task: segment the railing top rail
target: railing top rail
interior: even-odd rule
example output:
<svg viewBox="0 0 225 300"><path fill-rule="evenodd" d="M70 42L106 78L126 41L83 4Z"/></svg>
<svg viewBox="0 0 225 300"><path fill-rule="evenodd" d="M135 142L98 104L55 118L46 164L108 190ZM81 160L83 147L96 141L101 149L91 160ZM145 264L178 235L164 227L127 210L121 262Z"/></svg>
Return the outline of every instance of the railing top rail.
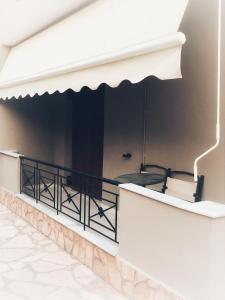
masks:
<svg viewBox="0 0 225 300"><path fill-rule="evenodd" d="M33 162L44 165L58 169L65 171L72 172L70 173L75 173L79 175L94 179L107 183L118 186L120 184L118 181L109 179L103 177L99 177L94 175L92 175L85 173L72 169L58 165L50 163L45 161L39 160L25 156L22 156L20 157L21 161L24 160L32 161Z"/></svg>

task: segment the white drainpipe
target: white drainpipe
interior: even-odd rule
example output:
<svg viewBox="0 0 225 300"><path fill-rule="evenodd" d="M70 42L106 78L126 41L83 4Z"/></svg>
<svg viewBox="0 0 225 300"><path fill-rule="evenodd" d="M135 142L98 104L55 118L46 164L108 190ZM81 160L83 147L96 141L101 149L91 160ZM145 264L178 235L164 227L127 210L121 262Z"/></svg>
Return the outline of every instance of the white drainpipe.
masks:
<svg viewBox="0 0 225 300"><path fill-rule="evenodd" d="M218 0L218 49L217 70L217 111L216 132L216 142L213 146L198 157L196 159L194 163L194 177L195 181L197 181L198 175L198 162L204 157L214 150L219 146L221 138L220 120L221 110L221 48L222 28L222 0Z"/></svg>

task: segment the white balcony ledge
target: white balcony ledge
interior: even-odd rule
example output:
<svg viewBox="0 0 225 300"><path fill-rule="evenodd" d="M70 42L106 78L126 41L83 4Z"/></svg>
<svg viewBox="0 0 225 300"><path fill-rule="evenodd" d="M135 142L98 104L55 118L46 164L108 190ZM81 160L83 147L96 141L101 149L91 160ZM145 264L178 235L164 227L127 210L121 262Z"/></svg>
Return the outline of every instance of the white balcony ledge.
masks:
<svg viewBox="0 0 225 300"><path fill-rule="evenodd" d="M102 237L98 234L94 232L90 232L92 231L87 228L86 228L85 232L82 225L71 219L61 214L57 215L55 210L49 207L48 207L40 202L36 203L35 199L32 198L24 194L17 194L16 196L29 205L33 207L42 212L48 216L66 227L82 237L103 250L109 254L115 257L118 253L118 245Z"/></svg>
<svg viewBox="0 0 225 300"><path fill-rule="evenodd" d="M212 218L220 218L225 217L225 205L216 202L208 201L203 201L195 203L191 203L187 201L174 197L157 192L134 184L121 184L119 188L124 189L133 192L151 199L177 208L207 217Z"/></svg>
<svg viewBox="0 0 225 300"><path fill-rule="evenodd" d="M20 154L16 151L18 150L1 150L0 153L1 154L12 157L17 158L18 158L23 155L21 154Z"/></svg>

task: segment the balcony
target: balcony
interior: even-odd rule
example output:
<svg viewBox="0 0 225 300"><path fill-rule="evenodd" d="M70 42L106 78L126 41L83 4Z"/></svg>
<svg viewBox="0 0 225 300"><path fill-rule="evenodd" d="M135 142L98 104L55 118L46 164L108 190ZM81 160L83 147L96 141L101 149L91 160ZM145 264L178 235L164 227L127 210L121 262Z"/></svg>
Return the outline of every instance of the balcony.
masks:
<svg viewBox="0 0 225 300"><path fill-rule="evenodd" d="M192 203L132 184L123 184L118 187L116 182L102 178L95 177L68 169L36 160L32 160L12 151L1 151L0 156L1 173L0 180L0 202L15 214L21 217L38 231L76 259L86 266L120 292L132 299L151 299L151 294L160 299L175 299L183 300L182 293L202 297L209 300L217 283L217 278L207 277L209 267L224 279L225 261L223 250L220 246L224 242L225 230L224 222L225 212L224 205L207 201ZM175 289L177 293L158 282L159 279ZM188 260L188 268L181 267L184 259ZM200 284L207 283L204 290L198 288ZM219 285L218 293L223 293L223 285ZM27 253L28 260L31 254ZM2 231L8 233L6 229Z"/></svg>

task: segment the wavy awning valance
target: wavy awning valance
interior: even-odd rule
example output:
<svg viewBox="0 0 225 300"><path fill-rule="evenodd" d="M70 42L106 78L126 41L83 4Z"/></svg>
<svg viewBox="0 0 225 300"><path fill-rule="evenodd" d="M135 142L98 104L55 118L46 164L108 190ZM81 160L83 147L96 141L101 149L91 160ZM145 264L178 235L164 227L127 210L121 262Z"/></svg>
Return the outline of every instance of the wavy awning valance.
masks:
<svg viewBox="0 0 225 300"><path fill-rule="evenodd" d="M106 83L113 87L117 86L121 81L127 79L134 83L139 81L148 76L153 75L161 79L172 79L181 77L180 65L182 45L185 41L185 36L178 31L188 0L99 0L93 2L84 8L45 30L17 45L11 49L0 72L0 98L7 98L38 94L40 95L46 92L52 93L57 90L62 92L69 88L78 91L85 85L95 90L101 83Z"/></svg>

